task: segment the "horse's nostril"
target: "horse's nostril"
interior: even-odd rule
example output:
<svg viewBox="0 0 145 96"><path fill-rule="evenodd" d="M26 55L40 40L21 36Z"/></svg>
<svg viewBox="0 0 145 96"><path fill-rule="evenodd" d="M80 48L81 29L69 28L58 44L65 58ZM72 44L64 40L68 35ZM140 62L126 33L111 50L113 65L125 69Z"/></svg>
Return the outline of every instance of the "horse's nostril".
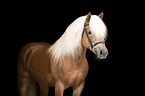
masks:
<svg viewBox="0 0 145 96"><path fill-rule="evenodd" d="M101 56L103 53L102 49L100 52Z"/></svg>

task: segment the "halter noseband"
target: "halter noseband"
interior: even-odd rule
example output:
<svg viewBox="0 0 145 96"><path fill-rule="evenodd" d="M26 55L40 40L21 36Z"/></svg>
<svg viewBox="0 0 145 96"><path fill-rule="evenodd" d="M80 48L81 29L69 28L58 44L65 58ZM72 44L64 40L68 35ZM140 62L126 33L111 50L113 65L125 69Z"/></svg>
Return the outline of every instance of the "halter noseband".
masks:
<svg viewBox="0 0 145 96"><path fill-rule="evenodd" d="M104 44L106 42L101 41L94 44L92 44L92 41L90 39L88 34L91 34L91 31L87 32L86 27L87 26L90 24L88 23L84 25L84 29L87 37L88 39L88 41L90 45L92 50L93 50L94 47L99 44L102 43ZM84 31L83 30L83 32L84 32Z"/></svg>

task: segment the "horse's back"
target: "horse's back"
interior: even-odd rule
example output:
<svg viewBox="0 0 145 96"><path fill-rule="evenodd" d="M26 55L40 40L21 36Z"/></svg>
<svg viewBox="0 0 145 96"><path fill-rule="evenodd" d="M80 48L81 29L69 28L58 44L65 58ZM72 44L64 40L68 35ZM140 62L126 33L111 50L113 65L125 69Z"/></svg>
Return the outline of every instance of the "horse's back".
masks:
<svg viewBox="0 0 145 96"><path fill-rule="evenodd" d="M42 43L44 42L40 43L34 42L35 43L30 43L24 46L20 51L18 58L18 64L21 63L25 64L28 63L28 60L27 60L31 54L32 55L36 50L41 50L42 49L46 51L47 53L47 48L48 50L51 45L47 43Z"/></svg>
<svg viewBox="0 0 145 96"><path fill-rule="evenodd" d="M47 79L52 79L47 75L51 75L50 59L50 54L49 56L48 50L51 45L47 43L30 43L26 45L21 49L18 59L18 73L19 71L21 76L22 70L27 72L33 79L39 82L47 84L49 80Z"/></svg>

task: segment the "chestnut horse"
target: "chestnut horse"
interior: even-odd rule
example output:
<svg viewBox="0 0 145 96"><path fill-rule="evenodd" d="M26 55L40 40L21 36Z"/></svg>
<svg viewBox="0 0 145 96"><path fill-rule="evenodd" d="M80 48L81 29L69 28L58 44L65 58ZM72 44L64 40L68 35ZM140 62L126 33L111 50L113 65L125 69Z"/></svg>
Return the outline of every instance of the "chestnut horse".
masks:
<svg viewBox="0 0 145 96"><path fill-rule="evenodd" d="M91 15L91 13L89 13L85 16L80 17L77 19L71 24L69 26L61 37L52 45L45 43L31 43L24 46L21 50L19 54L18 61L18 87L20 96L48 96L49 86L51 86L55 87L55 96L63 96L63 94L64 90L70 87L74 88L73 89L73 96L80 96L84 86L86 77L88 72L88 64L87 60L85 56L87 48L88 49L89 49L97 55L97 58L104 59L105 59L108 54L108 51L105 45L105 41L107 34L107 29L105 25L102 20L103 16L103 12L99 15ZM37 94L38 92L39 90L39 94Z"/></svg>

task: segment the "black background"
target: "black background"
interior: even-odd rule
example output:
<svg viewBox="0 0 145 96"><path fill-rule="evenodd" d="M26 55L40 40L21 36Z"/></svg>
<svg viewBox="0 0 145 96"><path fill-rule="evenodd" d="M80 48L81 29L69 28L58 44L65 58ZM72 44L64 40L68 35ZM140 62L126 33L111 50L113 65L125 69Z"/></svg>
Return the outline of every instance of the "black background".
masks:
<svg viewBox="0 0 145 96"><path fill-rule="evenodd" d="M13 8L9 10L8 16L7 18L11 21L7 24L11 26L10 27L6 29L10 30L8 34L6 31L5 35L7 36L6 43L8 47L9 45L8 50L10 48L12 49L7 51L12 53L11 54L6 56L6 58L10 58L10 60L4 60L11 63L7 63L6 67L9 66L7 71L3 71L5 72L4 77L4 81L5 81L7 85L2 89L6 90L10 90L9 92L4 90L5 96L11 95L16 96L18 96L17 81L17 60L18 54L21 48L25 45L32 42L46 42L52 44L62 35L67 27L77 18L81 16L86 15L89 11L93 14L98 15L103 11L104 12L104 16L103 20L106 25L108 29L108 36L106 41L106 45L108 49L109 53L108 57L104 60L97 60L94 55L90 50L87 50L86 56L89 64L89 71L87 76L85 85L84 89L82 93L82 96L111 95L124 94L122 93L128 92L130 88L134 86L128 77L132 77L132 73L127 71L128 67L125 63L122 63L122 60L117 60L121 58L120 56L121 50L118 52L120 44L114 42L121 42L116 37L122 36L120 32L121 28L118 29L116 21L117 19L119 23L123 19L120 19L120 14L124 14L123 13L122 11L117 12L115 11L116 9L112 7L103 7L89 8L85 6L83 7L76 8L62 6L58 6L57 8L49 6L45 6L37 4L37 5L33 4L29 5L29 4L20 4L16 6L11 7ZM64 96L71 96L72 94L72 89L70 88L66 90L65 89ZM54 88L50 87L50 96L54 96Z"/></svg>

